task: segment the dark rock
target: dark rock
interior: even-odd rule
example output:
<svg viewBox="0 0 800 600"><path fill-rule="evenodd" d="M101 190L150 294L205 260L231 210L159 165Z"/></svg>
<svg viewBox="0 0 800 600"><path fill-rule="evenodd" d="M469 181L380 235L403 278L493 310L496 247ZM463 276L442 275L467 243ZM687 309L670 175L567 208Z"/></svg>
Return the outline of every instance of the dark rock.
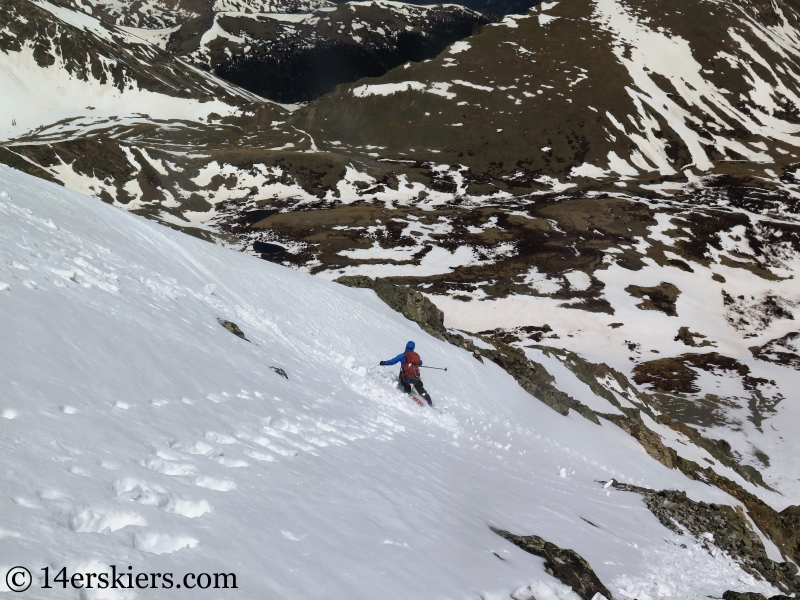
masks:
<svg viewBox="0 0 800 600"><path fill-rule="evenodd" d="M558 337L553 334L553 329L547 324L539 326L530 325L511 328L498 328L491 330L486 330L478 332L479 335L495 339L506 344L519 343L523 343L527 341L532 341L538 343L542 341L545 336L550 337Z"/></svg>
<svg viewBox="0 0 800 600"><path fill-rule="evenodd" d="M670 316L677 316L675 303L681 292L675 285L665 282L661 282L658 286L646 287L631 285L625 288L625 291L637 298L643 299L643 301L636 306L643 310L655 310L663 312Z"/></svg>
<svg viewBox="0 0 800 600"><path fill-rule="evenodd" d="M683 270L687 272L694 272L690 265L684 261L679 259L669 259L667 262L669 265L674 266Z"/></svg>
<svg viewBox="0 0 800 600"><path fill-rule="evenodd" d="M648 428L641 419L640 411L645 413L651 418L683 434L698 446L705 449L724 465L733 469L749 482L773 490L764 482L760 472L752 466L739 464L733 455L730 445L726 441L704 438L697 429L674 420L665 414L655 414L647 404L641 402L637 397L623 390L632 390L631 384L625 375L603 364L591 363L573 352L544 346L536 347L549 356L555 356L597 395L607 400L625 414L601 414L602 417L616 424L636 439L651 456L669 468L677 468L677 453L663 444L660 436ZM629 401L637 405L639 409L624 408L619 403L612 392L599 382L605 380L613 380ZM640 392L638 396L652 403L654 399Z"/></svg>
<svg viewBox="0 0 800 600"><path fill-rule="evenodd" d="M270 369L277 373L279 375L288 380L289 378L287 374L283 369L278 367L270 366Z"/></svg>
<svg viewBox="0 0 800 600"><path fill-rule="evenodd" d="M694 347L698 347L715 346L713 342L706 340L706 336L695 332L691 332L688 327L683 326L679 329L678 333L674 339L674 341L680 341L689 346ZM703 339L703 341L698 343L695 338Z"/></svg>
<svg viewBox="0 0 800 600"><path fill-rule="evenodd" d="M243 332L236 323L222 319L218 319L218 321L224 328L238 337L244 340L249 342L251 340L248 340Z"/></svg>
<svg viewBox="0 0 800 600"><path fill-rule="evenodd" d="M728 590L723 595L723 600L768 600L765 596L759 593L751 592L745 592L745 593Z"/></svg>
<svg viewBox="0 0 800 600"><path fill-rule="evenodd" d="M507 531L490 527L493 532L506 539L525 551L545 559L545 571L569 587L584 600L593 600L596 594L601 594L609 600L613 600L613 596L599 579L588 562L572 549L563 549L534 535L524 536L516 535Z"/></svg>
<svg viewBox="0 0 800 600"><path fill-rule="evenodd" d="M800 506L789 506L779 513L780 518L784 525L783 529L787 534L785 544L787 547L787 553L797 562L800 558ZM798 570L796 566L789 563L789 567L793 568L795 575Z"/></svg>
<svg viewBox="0 0 800 600"><path fill-rule="evenodd" d="M600 380L614 380L621 390L633 388L625 375L603 363L593 363L584 359L579 355L568 350L545 346L535 346L547 356L553 356L557 358L597 395L605 399L615 407L621 408L619 401L609 389L599 383Z"/></svg>
<svg viewBox="0 0 800 600"><path fill-rule="evenodd" d="M756 332L765 330L773 321L781 319L794 320L792 309L793 304L791 300L771 294L767 294L762 298L757 299L752 296L747 297L740 295L735 298L722 289L723 302L726 308L726 319L731 326L740 331L744 332L748 335L754 337ZM782 340L773 340L774 343Z"/></svg>
<svg viewBox="0 0 800 600"><path fill-rule="evenodd" d="M747 592L743 593L729 590L723 594L723 600L792 600L789 596L783 595L777 595L773 596L768 599L762 594L754 592Z"/></svg>

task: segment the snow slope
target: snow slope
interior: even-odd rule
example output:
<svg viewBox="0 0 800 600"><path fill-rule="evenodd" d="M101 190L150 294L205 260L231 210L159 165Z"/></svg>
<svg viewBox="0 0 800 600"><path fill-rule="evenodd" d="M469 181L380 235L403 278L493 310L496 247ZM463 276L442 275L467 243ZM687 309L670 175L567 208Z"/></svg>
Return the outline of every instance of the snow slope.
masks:
<svg viewBox="0 0 800 600"><path fill-rule="evenodd" d="M565 418L526 393L498 367L426 335L367 291L350 289L188 237L76 193L0 166L0 354L4 375L0 382L0 572L15 564L85 572L130 565L135 572L236 572L239 589L208 592L213 598L503 598L530 585L539 600L578 598L543 571L543 560L522 551L489 531L489 525L541 537L582 554L617 598L720 597L726 589L777 592L743 572L733 561L661 526L636 494L607 490L597 481L611 478L648 487L685 489L692 498L734 505L730 496L661 466L615 425L598 426L573 413ZM392 371L373 367L395 353L411 338L427 363L449 368L428 373L425 383L442 412L418 407L394 388ZM35 582L27 598L174 598L176 590L118 591L45 591ZM238 339L218 324L217 318L236 322L251 342ZM269 368L284 368L288 381Z"/></svg>

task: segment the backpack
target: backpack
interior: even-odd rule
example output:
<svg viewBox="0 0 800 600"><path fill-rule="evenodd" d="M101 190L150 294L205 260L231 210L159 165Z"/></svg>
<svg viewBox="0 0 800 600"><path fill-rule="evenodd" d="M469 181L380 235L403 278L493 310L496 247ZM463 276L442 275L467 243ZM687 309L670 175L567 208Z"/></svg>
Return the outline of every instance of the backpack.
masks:
<svg viewBox="0 0 800 600"><path fill-rule="evenodd" d="M404 358L402 366L401 375L404 380L411 381L416 381L420 379L420 369L421 357L414 351L404 353Z"/></svg>

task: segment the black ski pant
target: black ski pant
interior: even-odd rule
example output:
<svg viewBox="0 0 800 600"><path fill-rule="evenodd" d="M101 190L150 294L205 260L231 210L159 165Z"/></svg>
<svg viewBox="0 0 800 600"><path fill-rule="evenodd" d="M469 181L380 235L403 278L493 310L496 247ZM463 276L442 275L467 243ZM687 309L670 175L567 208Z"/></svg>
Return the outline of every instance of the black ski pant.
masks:
<svg viewBox="0 0 800 600"><path fill-rule="evenodd" d="M429 405L432 405L432 400L430 396L424 388L421 380L409 382L400 379L400 383L405 393L410 394L412 393L412 387L416 389L417 393L425 399Z"/></svg>

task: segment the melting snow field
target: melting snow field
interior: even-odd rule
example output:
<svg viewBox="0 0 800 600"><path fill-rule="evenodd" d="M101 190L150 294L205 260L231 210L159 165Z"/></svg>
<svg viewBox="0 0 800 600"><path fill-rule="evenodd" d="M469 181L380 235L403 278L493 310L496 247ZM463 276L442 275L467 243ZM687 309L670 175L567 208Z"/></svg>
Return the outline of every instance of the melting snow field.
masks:
<svg viewBox="0 0 800 600"><path fill-rule="evenodd" d="M657 265L652 259L644 257L645 268L633 272L610 259L608 268L595 271L594 276L603 283L604 297L614 309L614 315L565 308L566 302L546 296L559 290L562 283L533 270L524 280L543 296L510 295L504 298L464 302L451 296L435 295L429 296L444 313L446 325L468 331L480 331L546 323L561 335L559 339L549 338L541 343L576 351L591 362L604 363L630 376L637 362L689 353L714 352L734 358L749 369L753 375L774 382L784 398L772 412L765 413L765 422L759 427L752 422L751 410L747 406L749 394L741 388L740 381L712 381L711 374L703 373L698 386L725 397L738 397L742 406L729 408L730 425L708 428L708 437L722 438L749 453L761 451L776 459L767 465L753 461L769 483L785 495L789 504L795 503L800 493L800 469L795 458L800 450L800 443L794 433L800 414L800 405L794 392L800 384L800 374L797 370L755 359L749 349L797 330L796 319L776 319L760 329L737 330L729 323L722 292L759 299L776 294L792 307L800 305L800 291L793 277L800 267L796 258L787 259L786 269L778 271L784 279L777 281L765 280L743 269L713 261L708 267L696 266L694 272L688 273L676 267ZM639 308L640 300L627 291L628 285L655 286L662 281L672 282L682 292L676 301L676 316ZM701 348L691 348L675 337L680 326L706 335L713 345ZM577 290L589 281L580 281L581 272L570 272L563 278ZM633 363L628 346L632 342L639 344L639 353ZM654 238L664 237L660 225L653 229ZM639 252L644 253L649 243L641 238ZM724 276L725 284L712 280L714 273Z"/></svg>
<svg viewBox="0 0 800 600"><path fill-rule="evenodd" d="M699 111L720 129L728 127L723 116L738 123L752 134L798 146L798 127L775 116L781 93L795 101L799 100L796 94L785 86L776 72L737 31L731 29L728 33L740 49L739 58L721 52L716 58L726 58L731 68L745 68L748 72L749 96L761 109L752 111L741 111L726 96L730 91L715 86L705 75L709 74L697 60L688 41L676 35L671 35L661 27L655 29L645 20L639 20L632 10L616 0L597 0L594 6L596 23L615 38L614 52L621 64L625 66L635 85L626 88L638 109L638 116L627 115L637 132L629 133L625 125L607 113L615 128L632 140L639 150L630 157L644 171L653 170L648 160L664 175L675 173L668 161L663 143L653 135L658 126L654 116L659 115L681 137L690 152L696 168L708 172L714 165L704 146L709 145L709 137L725 153L731 151L755 163L772 161L765 144L758 152L742 143L719 135L701 136L689 126ZM765 27L742 13L742 25L750 29L775 52L784 59L797 54L797 39L787 35L779 26ZM623 175L638 173L625 160L609 153L609 169ZM696 109L695 113L690 112L674 101L674 96L658 86L653 74L669 81L684 104ZM591 165L584 165L573 174L597 178L603 170ZM773 82L763 80L749 64L750 59L766 70ZM785 15L776 12L776 21L786 23Z"/></svg>
<svg viewBox="0 0 800 600"><path fill-rule="evenodd" d="M578 415L562 416L527 394L499 367L432 338L379 301L372 291L350 289L185 236L84 196L2 167L0 171L0 326L3 376L0 380L0 571L23 564L37 576L27 598L170 598L177 590L41 590L41 569L105 573L112 565L138 573L173 573L176 583L186 573L236 573L238 589L208 592L211 598L505 598L528 589L540 600L578 598L543 570L543 560L520 550L488 530L490 525L521 534L534 534L582 554L617 598L719 598L726 589L776 594L777 590L743 572L730 558L662 527L636 494L604 489L600 481L610 478L654 488L683 488L694 499L735 505L730 497L654 462L632 438L610 423L598 426ZM428 373L425 381L439 411L419 407L394 387L394 370L375 367L401 349L412 338L427 364L449 368ZM233 336L217 320L237 322L249 341ZM286 380L269 367L285 369Z"/></svg>

